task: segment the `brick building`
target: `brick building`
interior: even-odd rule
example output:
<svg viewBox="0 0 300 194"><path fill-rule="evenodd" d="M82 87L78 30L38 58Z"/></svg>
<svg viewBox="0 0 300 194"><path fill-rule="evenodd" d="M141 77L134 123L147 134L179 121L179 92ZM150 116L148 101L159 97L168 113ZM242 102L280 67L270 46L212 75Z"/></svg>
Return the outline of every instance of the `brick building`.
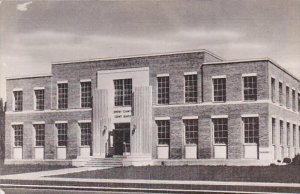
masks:
<svg viewBox="0 0 300 194"><path fill-rule="evenodd" d="M296 77L269 59L226 61L206 50L108 59L52 63L52 75L12 78L7 79L7 102L5 144L5 163L45 162L58 163L71 163L75 165L84 165L96 159L100 161L109 158L111 162L117 158L125 165L136 165L159 164L163 161L167 164L255 164L259 165L268 164L287 157L291 158L300 151L299 145L300 127L300 82Z"/></svg>

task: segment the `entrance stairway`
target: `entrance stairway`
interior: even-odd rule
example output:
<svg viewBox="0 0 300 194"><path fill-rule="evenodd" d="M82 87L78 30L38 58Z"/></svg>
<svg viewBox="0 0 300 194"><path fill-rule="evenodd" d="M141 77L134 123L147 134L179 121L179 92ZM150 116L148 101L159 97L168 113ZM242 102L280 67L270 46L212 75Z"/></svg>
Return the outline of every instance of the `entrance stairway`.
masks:
<svg viewBox="0 0 300 194"><path fill-rule="evenodd" d="M94 157L90 159L85 165L87 167L118 167L123 166L122 161L123 161L123 157L119 157L105 158L100 158Z"/></svg>

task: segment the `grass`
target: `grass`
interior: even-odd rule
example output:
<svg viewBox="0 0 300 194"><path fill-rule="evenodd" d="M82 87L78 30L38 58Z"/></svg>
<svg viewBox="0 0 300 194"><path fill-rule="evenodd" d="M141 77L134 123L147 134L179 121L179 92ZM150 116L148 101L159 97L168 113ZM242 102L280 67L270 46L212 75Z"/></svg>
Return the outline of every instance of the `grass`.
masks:
<svg viewBox="0 0 300 194"><path fill-rule="evenodd" d="M35 172L42 171L53 170L65 168L71 168L71 166L55 165L51 165L33 164L26 164L22 165L0 165L0 175L18 174L23 173Z"/></svg>
<svg viewBox="0 0 300 194"><path fill-rule="evenodd" d="M155 166L133 167L123 167L108 169L91 171L61 175L58 177L81 178L111 179L134 179L169 180L189 180L222 181L231 181L264 182L271 182L294 183L300 183L300 166L292 165L288 165L286 166L251 166L253 167L245 166L182 166Z"/></svg>

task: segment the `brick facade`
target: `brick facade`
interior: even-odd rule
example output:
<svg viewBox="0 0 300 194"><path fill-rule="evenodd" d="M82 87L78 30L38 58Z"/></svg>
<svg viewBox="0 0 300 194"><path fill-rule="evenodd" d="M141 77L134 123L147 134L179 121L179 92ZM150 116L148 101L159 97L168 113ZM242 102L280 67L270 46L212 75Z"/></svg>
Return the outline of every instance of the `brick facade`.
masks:
<svg viewBox="0 0 300 194"><path fill-rule="evenodd" d="M40 121L45 122L45 141L44 160L56 160L58 156L57 149L57 130L55 126L55 121L66 121L68 125L68 140L66 148L66 160L78 159L80 152L81 140L79 120L92 120L92 108L81 108L80 101L80 80L90 79L92 84L92 91L96 90L99 84L107 84L97 82L97 71L146 67L149 67L149 84L152 88L152 158L157 159L157 135L158 131L155 118L170 117L170 140L169 159L185 160L185 138L183 116L198 116L198 132L197 159L211 159L216 157L212 117L225 116L228 120L228 128L227 159L243 159L245 155L243 123L242 117L257 115L259 119L259 126L258 159L266 159L272 161L286 157L292 157L299 152L299 130L298 93L300 93L300 81L268 59L226 62L206 51L193 52L159 55L75 62L57 63L52 65L52 75L48 76L7 79L7 108L5 130L5 159L14 160L14 132L12 128L12 123L23 123L23 159L35 159L35 148L33 122ZM285 144L279 146L279 120L283 120L286 128L286 122L296 125L296 145L289 147ZM184 73L197 72L197 103L192 104L186 103L184 94L185 82ZM158 105L157 92L157 74L168 74L170 79L169 90L170 100L168 105ZM243 100L243 76L249 74L257 76L257 100L249 102ZM212 102L213 91L212 76L226 76L226 102ZM283 96L285 96L286 84L290 87L290 96L292 96L292 88L296 91L296 111L279 105L278 84L280 80L283 84ZM68 81L68 109L60 111L57 107L57 84L61 81ZM34 87L45 87L45 111L34 111ZM13 112L13 92L15 88L23 90L23 112ZM271 76L276 80L275 94L276 101L272 104L271 97ZM272 145L272 118L276 118L276 141ZM280 150L284 150L284 154L279 154Z"/></svg>

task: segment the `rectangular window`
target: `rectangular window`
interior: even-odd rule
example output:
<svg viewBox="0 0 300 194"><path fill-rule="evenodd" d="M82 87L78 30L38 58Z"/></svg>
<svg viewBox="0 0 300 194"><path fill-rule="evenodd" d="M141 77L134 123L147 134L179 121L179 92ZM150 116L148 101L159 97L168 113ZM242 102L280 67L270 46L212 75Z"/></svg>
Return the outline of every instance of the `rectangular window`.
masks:
<svg viewBox="0 0 300 194"><path fill-rule="evenodd" d="M81 146L91 146L91 139L92 135L91 128L91 123L80 123L81 133Z"/></svg>
<svg viewBox="0 0 300 194"><path fill-rule="evenodd" d="M23 91L15 91L13 92L14 96L14 111L22 111L23 109Z"/></svg>
<svg viewBox="0 0 300 194"><path fill-rule="evenodd" d="M163 144L170 145L170 121L168 120L157 120L159 121L155 121L157 122L158 130L158 144Z"/></svg>
<svg viewBox="0 0 300 194"><path fill-rule="evenodd" d="M287 130L286 128L287 132L287 138L286 136L287 140L286 138L287 142L287 146L290 146L290 142L291 144L290 139L290 124L291 123L287 122Z"/></svg>
<svg viewBox="0 0 300 194"><path fill-rule="evenodd" d="M214 97L213 98L214 102L225 102L226 100L226 78L214 78L213 81L213 93Z"/></svg>
<svg viewBox="0 0 300 194"><path fill-rule="evenodd" d="M58 146L67 146L67 136L68 124L66 123L57 123L55 124L58 131Z"/></svg>
<svg viewBox="0 0 300 194"><path fill-rule="evenodd" d="M244 87L244 100L257 100L257 77L255 76L246 76L248 77L243 77Z"/></svg>
<svg viewBox="0 0 300 194"><path fill-rule="evenodd" d="M35 96L35 109L38 110L44 110L44 89L40 89L38 90L34 90Z"/></svg>
<svg viewBox="0 0 300 194"><path fill-rule="evenodd" d="M275 79L273 78L271 78L271 98L273 103L275 103Z"/></svg>
<svg viewBox="0 0 300 194"><path fill-rule="evenodd" d="M280 120L280 145L283 145L283 141L284 137L283 138L284 128L284 124L282 120Z"/></svg>
<svg viewBox="0 0 300 194"><path fill-rule="evenodd" d="M195 75L185 75L185 102L188 103L197 103L197 74L193 74Z"/></svg>
<svg viewBox="0 0 300 194"><path fill-rule="evenodd" d="M57 93L58 91L58 109L67 109L68 107L68 83L60 83L58 84L57 85L58 89Z"/></svg>
<svg viewBox="0 0 300 194"><path fill-rule="evenodd" d="M89 81L85 82L80 82L81 86L81 107L84 108L90 108L92 107L92 103L91 86L91 82Z"/></svg>
<svg viewBox="0 0 300 194"><path fill-rule="evenodd" d="M158 85L158 104L169 104L169 77L167 76L163 77L157 77Z"/></svg>
<svg viewBox="0 0 300 194"><path fill-rule="evenodd" d="M14 146L23 146L23 125L12 125L12 127L14 130Z"/></svg>
<svg viewBox="0 0 300 194"><path fill-rule="evenodd" d="M286 107L289 108L290 108L290 93L289 88L290 87L286 86Z"/></svg>
<svg viewBox="0 0 300 194"><path fill-rule="evenodd" d="M183 121L185 125L185 143L188 144L198 144L198 120L196 119L187 119L183 120Z"/></svg>
<svg viewBox="0 0 300 194"><path fill-rule="evenodd" d="M279 82L279 103L282 107L283 103L283 86L282 82Z"/></svg>
<svg viewBox="0 0 300 194"><path fill-rule="evenodd" d="M275 140L276 134L275 135L276 131L276 119L274 118L272 118L272 144L275 144Z"/></svg>
<svg viewBox="0 0 300 194"><path fill-rule="evenodd" d="M258 144L259 142L259 121L258 117L244 117L243 120L244 129L244 133L245 143L254 143Z"/></svg>
<svg viewBox="0 0 300 194"><path fill-rule="evenodd" d="M212 120L213 124L214 136L214 143L217 144L228 144L228 119L226 118L215 118L213 119Z"/></svg>
<svg viewBox="0 0 300 194"><path fill-rule="evenodd" d="M298 93L298 112L300 112L300 93Z"/></svg>
<svg viewBox="0 0 300 194"><path fill-rule="evenodd" d="M296 144L296 126L297 125L293 124L293 145L295 148Z"/></svg>
<svg viewBox="0 0 300 194"><path fill-rule="evenodd" d="M120 79L118 80L114 80L115 96L115 106L131 106L132 104L132 79Z"/></svg>
<svg viewBox="0 0 300 194"><path fill-rule="evenodd" d="M35 145L38 146L45 146L45 124L34 124L33 126L35 129Z"/></svg>
<svg viewBox="0 0 300 194"><path fill-rule="evenodd" d="M292 110L295 111L296 109L296 94L294 88L292 91Z"/></svg>

